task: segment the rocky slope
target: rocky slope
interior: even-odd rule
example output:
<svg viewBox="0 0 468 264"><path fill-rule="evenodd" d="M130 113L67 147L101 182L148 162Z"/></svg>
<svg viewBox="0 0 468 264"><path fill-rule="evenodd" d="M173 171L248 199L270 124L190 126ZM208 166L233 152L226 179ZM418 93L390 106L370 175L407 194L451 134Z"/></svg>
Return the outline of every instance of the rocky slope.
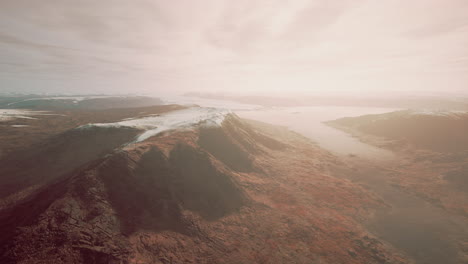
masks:
<svg viewBox="0 0 468 264"><path fill-rule="evenodd" d="M79 159L66 158L69 148L62 153L61 143L48 143L33 156L26 156L18 162L26 164L40 155L73 164L74 170L66 171L55 168L42 168L40 184L32 190L21 195L10 194L10 199L0 211L0 262L5 263L405 263L411 262L386 243L369 233L361 223L374 214L375 210L387 207L378 197L349 181L330 175L339 168L347 170L338 160L306 139L287 130L263 124L244 121L233 115L227 115L219 126L203 120L191 127L155 135L142 141L127 139L142 131L120 127L95 129L92 137L99 137L100 129L107 129L104 134L111 134L101 146L92 146L98 138L90 138L89 132L80 132L80 139L72 137ZM17 169L0 175L36 182L35 171ZM16 193L29 187L21 186Z"/></svg>

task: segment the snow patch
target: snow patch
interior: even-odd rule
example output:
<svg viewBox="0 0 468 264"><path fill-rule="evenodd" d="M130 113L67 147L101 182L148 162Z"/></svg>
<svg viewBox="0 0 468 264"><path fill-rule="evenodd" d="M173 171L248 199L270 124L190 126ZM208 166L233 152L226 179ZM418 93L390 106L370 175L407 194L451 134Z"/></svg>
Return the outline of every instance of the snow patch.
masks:
<svg viewBox="0 0 468 264"><path fill-rule="evenodd" d="M209 108L193 107L191 108L174 111L164 114L135 119L129 119L114 123L98 123L85 125L80 127L82 129L93 127L129 127L144 130L142 134L137 137L136 142L140 142L166 131L191 129L197 126L221 126L227 114L232 113L229 110L216 108Z"/></svg>
<svg viewBox="0 0 468 264"><path fill-rule="evenodd" d="M24 119L38 119L30 116L41 115L42 115L46 112L40 111L21 110L17 109L0 109L0 121L7 121L19 118Z"/></svg>

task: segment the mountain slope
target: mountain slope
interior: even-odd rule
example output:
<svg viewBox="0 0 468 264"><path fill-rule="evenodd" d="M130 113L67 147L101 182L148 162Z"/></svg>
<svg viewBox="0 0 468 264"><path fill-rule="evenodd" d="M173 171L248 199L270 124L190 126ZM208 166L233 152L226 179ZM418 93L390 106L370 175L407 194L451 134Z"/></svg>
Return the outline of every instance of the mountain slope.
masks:
<svg viewBox="0 0 468 264"><path fill-rule="evenodd" d="M49 138L41 143L11 154L4 159L0 160L0 174L2 181L0 188L0 198L3 198L23 189L23 188L46 184L65 174L70 173L74 170L111 152L116 148L132 140L141 132L137 129L127 128L122 129L110 128L94 128L90 129L74 129Z"/></svg>
<svg viewBox="0 0 468 264"><path fill-rule="evenodd" d="M376 209L385 207L384 203L371 193L348 181L330 176L332 166L341 166L338 160L302 137L286 130L257 123L248 123L228 114L220 125L203 121L189 128L158 134L141 141L133 141L91 161L71 173L58 176L54 182L43 187L0 211L1 263L268 263L410 263L384 242L373 236L361 225Z"/></svg>

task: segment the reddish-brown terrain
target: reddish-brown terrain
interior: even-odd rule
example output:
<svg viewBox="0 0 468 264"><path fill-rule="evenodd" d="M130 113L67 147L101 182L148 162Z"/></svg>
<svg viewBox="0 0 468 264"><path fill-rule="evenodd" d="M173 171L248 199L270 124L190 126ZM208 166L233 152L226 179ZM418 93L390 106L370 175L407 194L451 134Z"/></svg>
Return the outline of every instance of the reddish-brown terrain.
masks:
<svg viewBox="0 0 468 264"><path fill-rule="evenodd" d="M220 126L197 125L192 128L151 137L141 142L131 141L140 131L134 129L96 127L84 130L71 128L84 122L79 121L58 130L50 129L50 134L38 142L32 141L17 148L10 146L8 154L2 159L1 180L9 183L7 188L2 184L2 206L0 210L0 263L357 263L412 263L412 261L385 241L372 234L364 223L372 219L379 210L385 210L389 206L372 192L343 178L353 171L339 160L307 139L285 129L242 119L229 114ZM105 120L106 112L91 112L77 115L88 115L85 122L114 122L118 115ZM1 135L13 140L15 135Z"/></svg>

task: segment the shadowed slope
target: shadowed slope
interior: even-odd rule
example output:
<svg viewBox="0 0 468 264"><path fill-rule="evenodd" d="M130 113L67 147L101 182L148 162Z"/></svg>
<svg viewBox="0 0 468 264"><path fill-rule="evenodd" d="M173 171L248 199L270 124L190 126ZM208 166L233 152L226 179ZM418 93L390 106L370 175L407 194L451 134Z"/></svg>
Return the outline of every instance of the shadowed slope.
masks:
<svg viewBox="0 0 468 264"><path fill-rule="evenodd" d="M109 128L92 128L88 129L73 129L66 132L50 138L45 141L20 151L11 154L6 158L0 161L0 177L2 181L0 188L0 198L5 197L21 190L26 187L46 184L62 175L69 173L81 166L112 152L116 148L132 140L140 131L136 129L127 128L123 129Z"/></svg>

